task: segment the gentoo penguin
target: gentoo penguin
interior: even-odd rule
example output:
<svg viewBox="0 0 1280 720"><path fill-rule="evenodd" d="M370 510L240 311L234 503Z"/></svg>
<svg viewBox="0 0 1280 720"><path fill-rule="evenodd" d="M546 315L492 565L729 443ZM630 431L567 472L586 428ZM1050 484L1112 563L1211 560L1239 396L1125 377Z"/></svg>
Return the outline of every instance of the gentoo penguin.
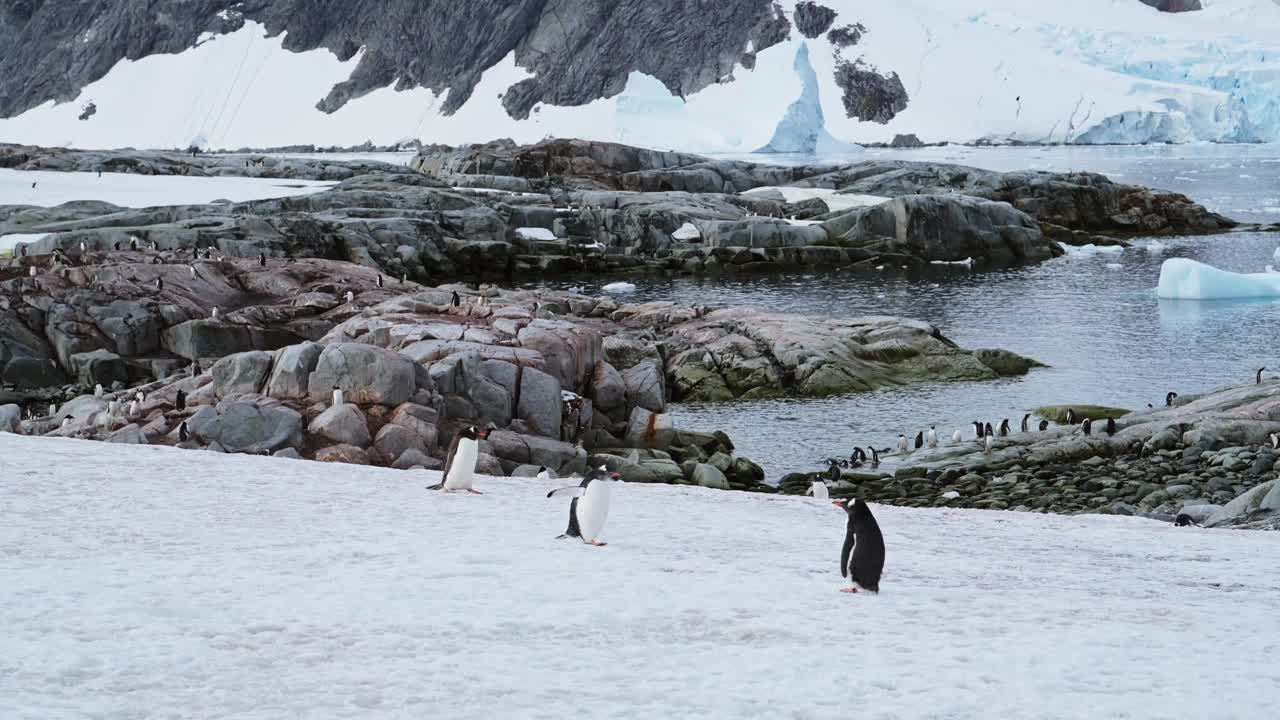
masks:
<svg viewBox="0 0 1280 720"><path fill-rule="evenodd" d="M155 286L157 291L163 291L164 287L164 282L162 278L157 278Z"/></svg>
<svg viewBox="0 0 1280 720"><path fill-rule="evenodd" d="M925 444L924 433L919 431L915 439L914 448L917 450L922 448Z"/></svg>
<svg viewBox="0 0 1280 720"><path fill-rule="evenodd" d="M985 423L984 428L984 437L989 437L994 435L994 432L991 423Z"/></svg>
<svg viewBox="0 0 1280 720"><path fill-rule="evenodd" d="M837 501L832 504L846 511L848 518L840 562L841 575L851 580L851 587L842 588L841 592L852 593L862 591L877 593L885 557L885 549L883 537L878 525L867 504L860 498L852 503L848 500Z"/></svg>
<svg viewBox="0 0 1280 720"><path fill-rule="evenodd" d="M1106 424L1105 431L1108 436L1114 436L1117 430L1115 420L1109 418Z"/></svg>
<svg viewBox="0 0 1280 720"><path fill-rule="evenodd" d="M264 253L259 253L258 263L259 267L266 267L266 257Z"/></svg>
<svg viewBox="0 0 1280 720"><path fill-rule="evenodd" d="M1280 449L1280 433L1271 433L1269 436L1270 442L1273 449Z"/></svg>
<svg viewBox="0 0 1280 720"><path fill-rule="evenodd" d="M212 308L211 315L211 319L218 319L219 315L219 308L216 306Z"/></svg>
<svg viewBox="0 0 1280 720"><path fill-rule="evenodd" d="M811 479L811 484L809 489L806 494L810 495L816 499L821 500L828 500L830 496L828 487L825 480L819 475L815 474Z"/></svg>
<svg viewBox="0 0 1280 720"><path fill-rule="evenodd" d="M1088 418L1085 418L1081 425L1081 428L1085 436L1090 436L1091 434L1092 421Z"/></svg>
<svg viewBox="0 0 1280 720"><path fill-rule="evenodd" d="M57 414L57 406L54 404L50 404L48 407L48 416L52 417Z"/></svg>
<svg viewBox="0 0 1280 720"><path fill-rule="evenodd" d="M461 303L461 299L459 294L455 291L452 291L451 298L451 305L454 307L460 307Z"/></svg>
<svg viewBox="0 0 1280 720"><path fill-rule="evenodd" d="M1175 392L1169 392L1166 396L1166 407L1172 407L1174 401L1179 395Z"/></svg>
<svg viewBox="0 0 1280 720"><path fill-rule="evenodd" d="M353 303L354 299L354 293L351 291L347 291L345 295L346 302L349 304Z"/></svg>
<svg viewBox="0 0 1280 720"><path fill-rule="evenodd" d="M962 434L960 430L956 429L953 434L952 439L952 444L960 444L962 441Z"/></svg>
<svg viewBox="0 0 1280 720"><path fill-rule="evenodd" d="M175 409L178 411L185 411L187 403L187 393L181 389L177 391L175 402Z"/></svg>
<svg viewBox="0 0 1280 720"><path fill-rule="evenodd" d="M100 383L95 385L95 389L94 391L95 397L102 397L104 393L104 388Z"/></svg>
<svg viewBox="0 0 1280 720"><path fill-rule="evenodd" d="M140 403L136 400L130 403L128 410L128 417L136 416L139 412L140 407Z"/></svg>
<svg viewBox="0 0 1280 720"><path fill-rule="evenodd" d="M37 267L33 265L29 269L29 277L36 277L38 272Z"/></svg>
<svg viewBox="0 0 1280 720"><path fill-rule="evenodd" d="M87 247L85 242L80 242L79 247L81 253L83 254L87 253Z"/></svg>
<svg viewBox="0 0 1280 720"><path fill-rule="evenodd" d="M1066 418L1066 425L1074 425L1076 416L1073 409L1068 408Z"/></svg>
<svg viewBox="0 0 1280 720"><path fill-rule="evenodd" d="M897 446L898 452L901 454L905 454L909 452L909 442L904 434L900 434Z"/></svg>
<svg viewBox="0 0 1280 720"><path fill-rule="evenodd" d="M333 390L332 397L332 404L334 407L342 405L344 402L344 397L342 389L336 385L331 389Z"/></svg>
<svg viewBox="0 0 1280 720"><path fill-rule="evenodd" d="M65 428L69 427L74 419L74 416L69 415L64 418L61 424L61 428Z"/></svg>
<svg viewBox="0 0 1280 720"><path fill-rule="evenodd" d="M1031 412L1024 415L1024 416L1021 422L1021 432L1025 433L1029 432L1029 420L1031 416Z"/></svg>
<svg viewBox="0 0 1280 720"><path fill-rule="evenodd" d="M1008 437L1010 429L1009 420L1007 419L1003 419L999 427L999 437Z"/></svg>
<svg viewBox="0 0 1280 720"><path fill-rule="evenodd" d="M866 453L859 447L856 447L850 457L851 465L865 463L867 459Z"/></svg>
<svg viewBox="0 0 1280 720"><path fill-rule="evenodd" d="M467 426L456 434L449 448L442 477L442 482L427 489L451 492L464 490L473 494L482 494L472 487L478 454L478 440L488 437L488 430L482 430L474 426Z"/></svg>
<svg viewBox="0 0 1280 720"><path fill-rule="evenodd" d="M197 276L197 268L193 265L189 266L189 270L191 279L195 279Z"/></svg>
<svg viewBox="0 0 1280 720"><path fill-rule="evenodd" d="M831 481L835 482L840 480L841 476L838 460L833 459L828 461L829 465L828 473L828 477Z"/></svg>
<svg viewBox="0 0 1280 720"><path fill-rule="evenodd" d="M926 434L926 442L929 448L934 448L938 447L938 440L935 426L931 426L929 431Z"/></svg>
<svg viewBox="0 0 1280 720"><path fill-rule="evenodd" d="M134 251L138 251L138 238L135 236L130 236L130 250Z"/></svg>
<svg viewBox="0 0 1280 720"><path fill-rule="evenodd" d="M975 427L976 438L980 440L984 437L984 429L982 423L978 421L974 421L973 424Z"/></svg>
<svg viewBox="0 0 1280 720"><path fill-rule="evenodd" d="M1048 430L1049 425L1049 421L1042 419L1039 424L1039 431L1044 432Z"/></svg>
<svg viewBox="0 0 1280 720"><path fill-rule="evenodd" d="M992 452L994 443L994 436L989 434L984 437L984 452L988 453Z"/></svg>
<svg viewBox="0 0 1280 720"><path fill-rule="evenodd" d="M874 469L879 467L880 463L878 452L874 447L867 447L871 452L871 456L870 467Z"/></svg>
<svg viewBox="0 0 1280 720"><path fill-rule="evenodd" d="M587 474L578 486L563 488L549 492L547 497L562 496L573 496L570 506L568 529L556 539L573 537L581 539L584 543L599 547L607 545L599 539L607 518L610 505L612 486L621 476L617 473L608 472L605 466L600 466Z"/></svg>
<svg viewBox="0 0 1280 720"><path fill-rule="evenodd" d="M1262 380L1262 374L1266 369L1264 366L1256 371L1256 384L1261 384Z"/></svg>
<svg viewBox="0 0 1280 720"><path fill-rule="evenodd" d="M378 288L384 288L384 278L381 274L377 275L376 284Z"/></svg>
<svg viewBox="0 0 1280 720"><path fill-rule="evenodd" d="M1183 513L1179 513L1175 519L1174 525L1178 527L1195 526L1199 526L1190 515Z"/></svg>
<svg viewBox="0 0 1280 720"><path fill-rule="evenodd" d="M178 430L179 440L181 442L187 442L190 438L187 421L184 421L180 423Z"/></svg>

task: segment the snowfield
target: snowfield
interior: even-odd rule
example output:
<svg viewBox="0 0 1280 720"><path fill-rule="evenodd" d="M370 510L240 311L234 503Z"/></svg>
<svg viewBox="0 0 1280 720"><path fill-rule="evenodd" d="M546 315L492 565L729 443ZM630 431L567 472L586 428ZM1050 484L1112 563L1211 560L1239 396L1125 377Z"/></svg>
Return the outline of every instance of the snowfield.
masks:
<svg viewBox="0 0 1280 720"><path fill-rule="evenodd" d="M678 487L625 485L618 487L603 549L552 539L565 528L568 502L543 497L557 482L481 478L482 497L424 491L438 475L156 448L0 435L0 716L7 720L81 718L778 718L1257 718L1271 716L1280 698L1280 645L1274 609L1280 605L1280 534L1186 529L1131 518L1061 517L982 511L926 511L873 506L889 547L881 595L842 595L837 567L845 515L824 502Z"/></svg>
<svg viewBox="0 0 1280 720"><path fill-rule="evenodd" d="M61 172L55 171L23 171L0 168L0 205L26 205L42 207L54 207L68 202L89 201L107 202L121 207L136 208L210 203L219 200L239 202L313 194L335 186L334 182L308 180L225 177L155 176L121 173Z"/></svg>

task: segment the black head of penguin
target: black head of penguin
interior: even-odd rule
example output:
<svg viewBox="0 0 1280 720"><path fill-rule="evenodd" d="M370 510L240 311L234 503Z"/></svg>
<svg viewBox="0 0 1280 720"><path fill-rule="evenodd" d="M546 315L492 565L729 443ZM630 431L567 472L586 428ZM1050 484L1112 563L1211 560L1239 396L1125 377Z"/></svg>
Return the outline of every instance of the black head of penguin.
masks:
<svg viewBox="0 0 1280 720"><path fill-rule="evenodd" d="M480 428L474 425L465 427L459 431L458 436L461 438L473 440L479 440L487 438L490 432L488 428Z"/></svg>
<svg viewBox="0 0 1280 720"><path fill-rule="evenodd" d="M860 589L878 593L885 557L885 548L882 533L869 507L863 499L859 498L855 500L842 500L832 503L847 512L846 538L842 549L841 562L842 576L847 572Z"/></svg>

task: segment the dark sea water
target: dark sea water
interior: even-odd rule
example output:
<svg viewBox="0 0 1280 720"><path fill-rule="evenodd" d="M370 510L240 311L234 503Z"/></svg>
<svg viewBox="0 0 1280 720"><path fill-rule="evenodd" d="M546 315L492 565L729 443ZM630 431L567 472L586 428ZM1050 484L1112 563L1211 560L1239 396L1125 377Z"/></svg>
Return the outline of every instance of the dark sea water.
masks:
<svg viewBox="0 0 1280 720"><path fill-rule="evenodd" d="M841 317L889 313L929 321L964 348L1006 348L1051 365L1022 378L980 383L939 383L824 399L792 399L724 404L677 404L673 409L679 427L728 430L741 453L763 463L771 481L790 471L817 469L821 458L848 454L853 445L890 446L901 431L911 435L934 424L945 436L978 418L996 423L1007 416L1015 426L1023 413L1045 404L1099 404L1135 408L1162 402L1166 392L1193 393L1249 380L1261 365L1280 371L1280 301L1159 301L1154 294L1163 260L1182 256L1236 272L1262 272L1280 244L1280 233L1233 233L1208 237L1141 240L1124 253L1065 257L1027 268L978 272L949 267L918 275L877 277L812 273L743 278L639 279L629 301L668 300L689 304L752 305L773 311ZM1243 222L1280 222L1280 145L1114 148L933 148L915 151L867 151L867 156L952 162L996 169L1088 170L1102 172L1118 180L1183 192L1214 210Z"/></svg>

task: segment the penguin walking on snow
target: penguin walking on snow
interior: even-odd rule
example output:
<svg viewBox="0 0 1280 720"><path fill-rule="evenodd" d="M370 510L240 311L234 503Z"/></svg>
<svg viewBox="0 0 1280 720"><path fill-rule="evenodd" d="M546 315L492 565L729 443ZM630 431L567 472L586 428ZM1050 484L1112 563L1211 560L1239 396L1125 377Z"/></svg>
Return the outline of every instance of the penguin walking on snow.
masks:
<svg viewBox="0 0 1280 720"><path fill-rule="evenodd" d="M1032 413L1026 413L1021 422L1021 432L1025 433L1029 432L1029 421Z"/></svg>
<svg viewBox="0 0 1280 720"><path fill-rule="evenodd" d="M607 545L599 539L609 513L612 489L612 485L619 480L620 476L617 472L610 473L603 465L588 473L579 486L563 488L549 492L547 497L564 496L573 496L570 506L568 529L558 539L573 537L581 539L585 544L601 547Z"/></svg>
<svg viewBox="0 0 1280 720"><path fill-rule="evenodd" d="M929 448L938 448L938 438L935 426L931 426L929 431L926 434L926 442Z"/></svg>
<svg viewBox="0 0 1280 720"><path fill-rule="evenodd" d="M854 593L861 591L877 593L885 559L885 548L882 533L868 505L861 499L852 502L848 500L837 501L832 504L846 511L848 518L845 537L841 553L840 566L841 574L852 582L851 587L842 588L841 592Z"/></svg>
<svg viewBox="0 0 1280 720"><path fill-rule="evenodd" d="M825 480L820 476L815 474L811 480L810 487L806 494L810 495L816 499L821 500L828 500L830 496L828 487ZM832 467L833 471L838 475L838 468Z"/></svg>
<svg viewBox="0 0 1280 720"><path fill-rule="evenodd" d="M464 491L474 494L483 494L473 488L474 475L478 456L478 442L488 436L488 430L482 430L473 425L464 428L456 434L449 449L442 477L442 482L427 489L449 492Z"/></svg>
<svg viewBox="0 0 1280 720"><path fill-rule="evenodd" d="M179 426L179 441L184 443L189 441L190 437L188 425L186 421L182 421Z"/></svg>

